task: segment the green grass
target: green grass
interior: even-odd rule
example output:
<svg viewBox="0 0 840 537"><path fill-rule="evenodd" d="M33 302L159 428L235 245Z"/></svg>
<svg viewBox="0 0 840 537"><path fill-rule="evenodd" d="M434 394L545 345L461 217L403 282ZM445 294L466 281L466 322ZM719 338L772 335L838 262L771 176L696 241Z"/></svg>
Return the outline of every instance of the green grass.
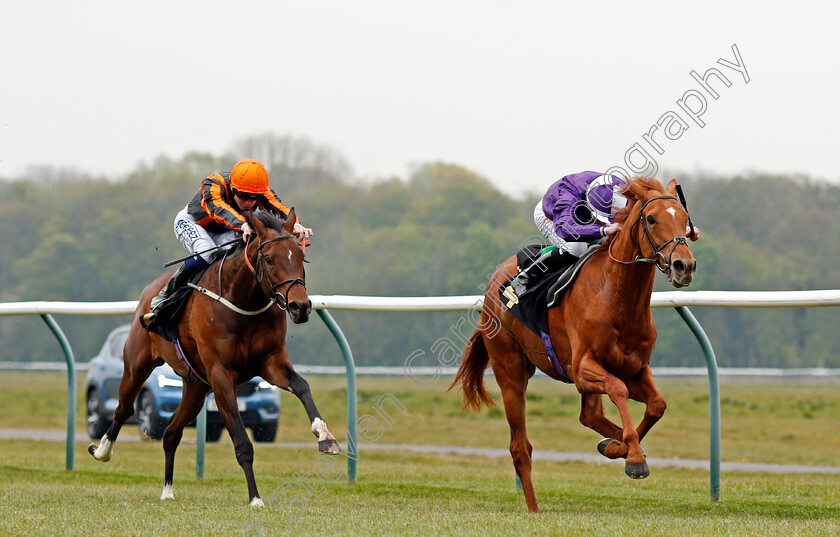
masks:
<svg viewBox="0 0 840 537"><path fill-rule="evenodd" d="M787 464L840 465L838 454L840 450L840 385L828 383L725 383L721 384L722 460ZM442 378L430 386L420 388L405 378L359 377L358 382L358 415L368 414L380 419L373 429L384 428L379 443L394 444L448 445L507 448L509 433L495 381L487 377L487 386L500 405L477 413L462 411L456 392L446 393L449 379ZM646 452L652 456L700 459L709 458L709 417L708 386L705 380L663 380L657 385L669 404L666 414L644 441ZM590 453L600 437L578 423L580 400L574 387L545 379L532 380L527 396L529 438L536 449ZM65 430L66 425L66 377L63 373L4 372L0 377L0 428ZM309 378L316 403L336 436L343 440L346 429L346 383L343 377L313 376ZM283 392L278 442L310 441L309 425L301 404L293 395ZM406 409L405 415L388 402L382 407L394 420L393 424L385 423L372 407L384 394L392 394ZM79 378L76 429L84 432L83 372ZM644 409L639 403L632 403L633 421L637 424ZM607 414L614 420L619 418L614 406L606 399ZM127 426L123 432L136 435L136 426Z"/></svg>
<svg viewBox="0 0 840 537"><path fill-rule="evenodd" d="M182 445L175 473L175 501L160 502L163 460L159 443L117 443L112 461L103 465L82 452L72 473L62 470L62 453L56 443L8 439L0 444L0 535L14 535L298 535L306 533L357 535L598 535L780 535L790 536L835 535L840 531L840 477L725 473L722 502L709 502L707 472L678 469L658 469L645 481L631 481L616 466L538 462L534 474L542 515L527 515L521 494L515 492L509 460L478 457L427 456L393 452L364 452L359 457L359 483L351 486L342 478L332 483L321 482L316 475L317 449L257 448L257 480L267 507L260 509L248 508L246 486L229 444L207 446L207 472L204 481L196 481L193 471L194 445ZM297 506L282 507L296 493L307 499L304 513L296 520ZM295 482L293 475L309 473L308 484L321 496L315 497ZM294 485L272 499L272 494L286 482Z"/></svg>
<svg viewBox="0 0 840 537"><path fill-rule="evenodd" d="M361 535L602 535L840 535L840 476L723 473L721 502L709 501L709 472L653 466L651 478L641 481L626 479L620 466L536 461L533 471L541 516L527 515L522 495L515 491L510 459L362 450L356 485L348 485L344 476L329 484L317 478L318 455L301 404L284 393L279 442L306 442L312 447L296 449L256 445L256 476L266 508L248 508L245 482L229 443L207 446L206 478L198 482L194 476L195 445L186 442L179 450L175 479L175 502L160 502L164 458L160 442L117 442L111 463L96 463L77 443L75 471L65 472L62 443L0 439L0 535L298 535L306 533ZM839 390L837 384L722 384L723 460L840 466ZM507 447L510 433L499 408L476 414L461 411L455 394L445 395L446 379L422 389L403 378L359 378L359 415L379 416L372 407L385 394L393 395L406 407L406 414L386 404L394 423L378 422L383 428L378 443ZM659 386L670 405L664 418L643 443L650 456L708 459L708 387L701 381L659 381ZM533 382L528 396L529 434L535 449L593 452L599 436L578 424L579 400L573 387L539 379ZM65 429L66 378L60 373L3 373L0 377L0 428ZM316 400L332 431L343 441L346 424L346 393L342 377L309 377ZM297 494L308 502L301 518L292 521L293 508L281 505ZM308 482L321 496L310 495L293 477L310 473ZM79 402L77 429L83 430L84 407ZM136 427L128 426L124 433L136 435ZM633 406L635 420L641 413L640 405ZM286 482L293 486L277 491Z"/></svg>

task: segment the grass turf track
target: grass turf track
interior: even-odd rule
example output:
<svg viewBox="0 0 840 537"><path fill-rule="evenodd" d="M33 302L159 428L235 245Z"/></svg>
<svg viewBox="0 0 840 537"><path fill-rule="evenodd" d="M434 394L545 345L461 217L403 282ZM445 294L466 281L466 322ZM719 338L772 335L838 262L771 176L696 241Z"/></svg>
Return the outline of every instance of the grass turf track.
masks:
<svg viewBox="0 0 840 537"><path fill-rule="evenodd" d="M359 463L359 483L350 487L342 477L333 483L321 483L314 474L318 455L299 402L284 394L280 442L310 442L309 449L285 449L256 445L256 476L267 508L249 509L244 479L229 444L208 445L206 478L198 483L194 476L194 444L182 445L176 465L175 502L159 502L164 461L160 443L117 443L111 463L97 463L77 444L76 470L64 472L64 449L60 443L23 440L0 440L0 535L297 535L308 533L355 535L525 535L840 535L840 476L724 473L721 503L708 500L708 472L655 466L651 477L643 481L627 480L620 467L538 461L533 472L542 515L527 515L522 496L514 490L511 461L492 458L363 451ZM727 384L722 385L724 460L839 466L838 415L840 395L837 385ZM360 378L359 415L366 414L384 393L395 395L408 412L393 411L394 423L385 429L380 442L507 447L508 429L498 409L476 415L461 412L453 395L444 396L445 382L421 389L404 379ZM647 452L658 457L708 458L708 402L705 382L660 381L659 385L669 404L669 410L644 443ZM65 388L60 373L4 373L0 381L0 428L63 429ZM572 387L536 380L529 395L529 434L536 449L593 451L597 436L577 423L578 401ZM343 440L345 394L341 378L311 377L314 395L334 433ZM293 521L294 509L271 502L272 493L285 483L294 483L274 499L287 500L297 493L308 502L301 517ZM295 483L293 473L306 474L318 498Z"/></svg>

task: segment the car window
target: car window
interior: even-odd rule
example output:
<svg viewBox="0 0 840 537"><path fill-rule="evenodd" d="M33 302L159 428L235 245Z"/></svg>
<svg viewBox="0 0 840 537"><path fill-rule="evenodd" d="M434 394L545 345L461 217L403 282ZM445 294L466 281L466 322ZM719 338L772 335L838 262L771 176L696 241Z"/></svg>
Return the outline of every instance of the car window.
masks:
<svg viewBox="0 0 840 537"><path fill-rule="evenodd" d="M128 331L121 331L115 335L111 341L110 348L110 352L111 356L118 358L122 358L123 352L123 348L128 335Z"/></svg>

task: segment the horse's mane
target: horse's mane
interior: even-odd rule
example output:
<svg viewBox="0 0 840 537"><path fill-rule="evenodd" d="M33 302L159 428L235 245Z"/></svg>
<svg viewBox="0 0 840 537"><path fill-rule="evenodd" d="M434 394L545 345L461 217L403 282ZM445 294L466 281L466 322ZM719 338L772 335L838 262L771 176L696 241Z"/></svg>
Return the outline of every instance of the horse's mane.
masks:
<svg viewBox="0 0 840 537"><path fill-rule="evenodd" d="M257 219L266 227L279 232L283 232L283 227L287 221L257 207L257 210L253 212L245 212L246 219L252 217ZM231 250L230 255L236 254L243 250L245 246L244 241L241 241L236 244L235 248Z"/></svg>
<svg viewBox="0 0 840 537"><path fill-rule="evenodd" d="M282 227L286 224L286 219L281 219L268 212L258 208L252 215L258 219L262 224L269 228L279 232L283 231Z"/></svg>
<svg viewBox="0 0 840 537"><path fill-rule="evenodd" d="M660 195L666 194L666 189L657 179L650 177L637 177L632 180L634 190L640 192L627 193L628 203L626 207L617 211L614 222L624 225L630 213L637 202L639 193L646 198L648 193L655 192ZM618 234L613 234L602 245L602 249L606 249Z"/></svg>

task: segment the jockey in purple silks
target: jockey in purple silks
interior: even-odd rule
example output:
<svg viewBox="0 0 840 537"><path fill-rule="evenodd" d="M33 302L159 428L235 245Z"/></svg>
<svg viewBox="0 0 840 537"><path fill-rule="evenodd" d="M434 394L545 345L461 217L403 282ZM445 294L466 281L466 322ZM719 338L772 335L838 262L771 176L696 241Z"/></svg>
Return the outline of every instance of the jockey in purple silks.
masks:
<svg viewBox="0 0 840 537"><path fill-rule="evenodd" d="M621 225L613 222L616 212L627 205L627 199L621 194L626 186L625 181L615 176L608 176L594 171L586 171L565 176L550 186L544 196L537 204L534 210L534 220L541 233L546 237L550 244L557 248L543 254L531 265L517 275L511 284L520 296L527 286L530 274L537 266L539 272L546 273L566 253L579 257L587 250L589 243L600 240L621 230Z"/></svg>
<svg viewBox="0 0 840 537"><path fill-rule="evenodd" d="M551 244L578 257L586 251L588 243L616 233L620 230L620 225L613 223L615 213L626 206L628 200L621 194L626 185L625 181L615 176L607 176L593 171L586 171L571 175L568 175L551 185L543 198L536 206L534 212L534 222Z"/></svg>

